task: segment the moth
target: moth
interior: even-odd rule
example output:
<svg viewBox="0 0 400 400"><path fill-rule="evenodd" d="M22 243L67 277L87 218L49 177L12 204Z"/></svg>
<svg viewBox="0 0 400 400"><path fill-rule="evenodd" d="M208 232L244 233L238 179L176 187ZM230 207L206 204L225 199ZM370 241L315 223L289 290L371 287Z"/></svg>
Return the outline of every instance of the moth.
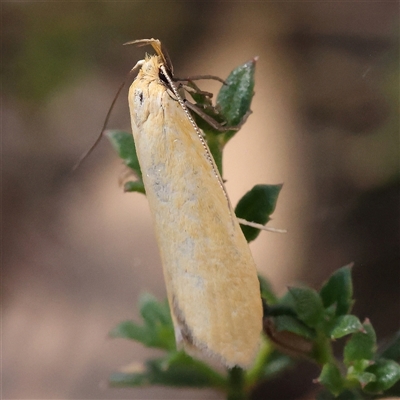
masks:
<svg viewBox="0 0 400 400"><path fill-rule="evenodd" d="M255 262L231 205L222 180L206 142L178 91L174 81L172 64L160 41L155 39L143 39L128 44L151 45L155 51L156 55L148 55L134 66L138 73L129 90L128 96L132 130L162 262L165 282L178 348L182 347L191 355L204 355L218 360L227 367L240 366L245 368L250 365L258 349L262 324L262 304Z"/></svg>

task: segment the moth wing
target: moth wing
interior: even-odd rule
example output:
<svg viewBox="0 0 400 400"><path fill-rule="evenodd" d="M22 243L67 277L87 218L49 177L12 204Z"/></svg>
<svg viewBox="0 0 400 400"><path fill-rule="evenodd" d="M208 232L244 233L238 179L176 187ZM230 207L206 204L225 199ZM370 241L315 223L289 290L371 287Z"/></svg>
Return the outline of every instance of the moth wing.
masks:
<svg viewBox="0 0 400 400"><path fill-rule="evenodd" d="M157 80L147 80L149 69L132 84L129 95L133 130L139 160L160 250L168 296L175 327L177 341L182 344L189 353L195 354L199 351L220 360L227 366L239 365L245 367L250 364L257 350L262 326L262 309L259 285L256 269L249 247L234 216L203 146L181 106Z"/></svg>

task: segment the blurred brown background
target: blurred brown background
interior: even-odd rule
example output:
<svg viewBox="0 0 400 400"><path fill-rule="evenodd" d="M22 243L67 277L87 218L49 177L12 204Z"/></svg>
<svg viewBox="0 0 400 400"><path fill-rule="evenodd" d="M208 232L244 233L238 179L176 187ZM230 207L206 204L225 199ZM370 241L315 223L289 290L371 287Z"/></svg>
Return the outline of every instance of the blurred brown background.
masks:
<svg viewBox="0 0 400 400"><path fill-rule="evenodd" d="M336 269L354 260L355 312L362 318L369 317L381 339L398 329L400 316L399 233L399 2L250 2L220 3L190 2L2 2L2 206L2 395L4 399L220 399L218 392L157 388L135 389L108 389L106 381L109 374L125 364L158 354L133 343L107 339L107 332L121 320L138 317L136 303L140 293L148 291L163 299L165 295L161 268L145 196L123 193L117 182L124 169L105 139L75 173L71 168L97 135L116 90L130 69L147 49L121 46L125 41L152 37L161 39L168 49L178 76L210 74L226 77L233 68L258 54L255 95L250 119L226 149L224 174L233 204L256 183L285 183L271 226L288 229L287 235L262 233L252 248L260 272L270 279L280 295L289 284L304 282L317 288ZM316 372L305 368L256 390L255 399L290 399L312 397ZM126 90L117 104L108 127L129 129ZM217 91L218 85L206 82L203 89Z"/></svg>

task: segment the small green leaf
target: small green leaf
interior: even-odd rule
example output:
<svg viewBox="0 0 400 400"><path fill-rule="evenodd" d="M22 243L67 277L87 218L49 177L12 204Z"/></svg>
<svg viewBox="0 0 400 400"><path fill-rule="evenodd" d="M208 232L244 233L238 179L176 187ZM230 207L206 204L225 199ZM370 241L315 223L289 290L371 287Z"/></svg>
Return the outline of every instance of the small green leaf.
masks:
<svg viewBox="0 0 400 400"><path fill-rule="evenodd" d="M260 377L260 379L265 378L270 378L275 375L279 374L280 372L285 370L289 367L295 363L292 358L286 355L281 353L278 351L274 351L271 355L266 364Z"/></svg>
<svg viewBox="0 0 400 400"><path fill-rule="evenodd" d="M398 331L389 342L385 344L384 348L380 351L380 356L387 359L391 359L399 362L400 360L400 331Z"/></svg>
<svg viewBox="0 0 400 400"><path fill-rule="evenodd" d="M353 303L352 297L353 295L353 289L351 277L351 268L353 264L350 264L341 268L335 272L323 286L320 292L324 307L327 308L336 303L336 315L344 315L351 311Z"/></svg>
<svg viewBox="0 0 400 400"><path fill-rule="evenodd" d="M160 302L153 296L148 293L145 293L140 296L139 302L139 306L140 312L145 322L151 326L154 326L160 323L163 324L168 324L172 322L168 305L168 301Z"/></svg>
<svg viewBox="0 0 400 400"><path fill-rule="evenodd" d="M336 365L328 363L323 366L320 376L318 378L318 382L327 388L330 392L336 396L340 394L343 388L344 383L344 379L341 374L340 371Z"/></svg>
<svg viewBox="0 0 400 400"><path fill-rule="evenodd" d="M373 360L376 348L376 335L374 330L368 319L363 325L365 333L363 332L358 332L354 333L346 344L344 350L344 363L348 366L352 365L355 361L360 360Z"/></svg>
<svg viewBox="0 0 400 400"><path fill-rule="evenodd" d="M289 291L292 296L294 300L294 308L297 314L299 319L309 326L312 327L316 327L319 323L323 322L324 311L321 299L319 295L315 290L308 288L296 288L292 287L294 288L289 288Z"/></svg>
<svg viewBox="0 0 400 400"><path fill-rule="evenodd" d="M260 275L258 275L258 277L260 284L261 297L270 305L277 303L278 300L273 290L269 281L264 277Z"/></svg>
<svg viewBox="0 0 400 400"><path fill-rule="evenodd" d="M290 308L294 310L295 306L295 302L294 298L290 292L290 290L288 290L279 300L279 305L282 306Z"/></svg>
<svg viewBox="0 0 400 400"><path fill-rule="evenodd" d="M286 315L281 316L273 317L274 324L277 331L281 332L286 331L290 332L310 340L314 340L316 336L315 331L307 326L302 322L296 318L292 316Z"/></svg>
<svg viewBox="0 0 400 400"><path fill-rule="evenodd" d="M114 328L110 331L109 336L116 338L121 338L139 341L142 342L147 339L147 332L145 328L137 324L133 321L127 320L129 321L124 321L120 323Z"/></svg>
<svg viewBox="0 0 400 400"><path fill-rule="evenodd" d="M326 308L325 307L324 316L326 317L324 317L327 322L327 324L333 324L336 319L336 304L334 304L330 306Z"/></svg>
<svg viewBox="0 0 400 400"><path fill-rule="evenodd" d="M137 156L136 151L134 140L132 134L128 132L117 130L111 130L106 132L106 135L115 150L124 163L136 173L140 181L142 180L142 176L139 163Z"/></svg>
<svg viewBox="0 0 400 400"><path fill-rule="evenodd" d="M374 374L376 377L376 381L366 384L365 391L374 393L378 393L386 390L390 388L397 382L400 380L400 365L396 362L392 360L383 359L379 359L376 363L367 368L367 372Z"/></svg>
<svg viewBox="0 0 400 400"><path fill-rule="evenodd" d="M336 318L330 328L329 336L333 339L337 339L352 333L362 331L363 327L361 323L357 317L353 315L344 315Z"/></svg>
<svg viewBox="0 0 400 400"><path fill-rule="evenodd" d="M216 102L218 108L219 107L229 126L235 126L241 123L243 119L250 111L250 107L253 95L254 95L254 79L256 59L253 59L249 61L233 70L225 81L227 84L222 86L218 94ZM231 135L233 136L234 132Z"/></svg>
<svg viewBox="0 0 400 400"><path fill-rule="evenodd" d="M146 362L144 371L131 373L118 373L112 375L110 381L113 386L131 386L154 385L190 387L203 387L224 388L226 385L226 379L203 362L194 359L182 352L175 352L161 358L150 360Z"/></svg>
<svg viewBox="0 0 400 400"><path fill-rule="evenodd" d="M116 326L110 333L110 336L115 337L124 338L137 341L148 347L152 347L167 350L173 350L176 348L173 324L171 319L167 302L162 303L157 301L153 296L146 294L141 297L140 302L140 311L144 320L143 326L132 321L125 321Z"/></svg>
<svg viewBox="0 0 400 400"><path fill-rule="evenodd" d="M166 350L175 350L175 340L173 327L168 325L161 326L151 328L146 325L141 325L137 324L133 321L124 321L116 326L109 334L111 337L118 338L122 338L137 341L148 347L158 348Z"/></svg>
<svg viewBox="0 0 400 400"><path fill-rule="evenodd" d="M276 204L282 185L268 185L260 184L255 186L240 199L235 209L235 213L237 217L244 219L250 222L255 222L264 225L270 220L270 215L275 211ZM249 226L241 225L242 230L248 242L254 240L259 234L260 230Z"/></svg>
<svg viewBox="0 0 400 400"><path fill-rule="evenodd" d="M142 181L129 181L124 184L124 192L137 192L145 194L145 190L144 185Z"/></svg>
<svg viewBox="0 0 400 400"><path fill-rule="evenodd" d="M357 380L362 388L364 388L366 385L376 381L376 377L373 373L367 372L355 372L355 371L350 375L348 375L348 378L352 380Z"/></svg>

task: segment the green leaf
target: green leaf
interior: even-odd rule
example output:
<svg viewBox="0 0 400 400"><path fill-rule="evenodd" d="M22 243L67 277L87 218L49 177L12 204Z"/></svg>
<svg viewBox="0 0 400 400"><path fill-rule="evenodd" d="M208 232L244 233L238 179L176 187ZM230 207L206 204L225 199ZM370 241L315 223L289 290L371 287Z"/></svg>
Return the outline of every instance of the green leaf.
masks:
<svg viewBox="0 0 400 400"><path fill-rule="evenodd" d="M355 375L359 374L365 371L368 367L374 363L374 361L366 359L361 359L357 360L354 360L352 364L349 367L347 373L348 378L350 379Z"/></svg>
<svg viewBox="0 0 400 400"><path fill-rule="evenodd" d="M308 288L295 288L293 287L288 289L294 300L294 308L297 314L299 319L309 326L312 327L316 327L319 323L323 322L324 314L323 304L319 295L315 290Z"/></svg>
<svg viewBox="0 0 400 400"><path fill-rule="evenodd" d="M260 275L258 275L258 277L260 284L261 297L269 304L273 304L277 303L278 300L273 290L269 281L264 277Z"/></svg>
<svg viewBox="0 0 400 400"><path fill-rule="evenodd" d="M219 107L229 126L235 126L241 123L246 114L250 112L250 107L253 95L254 95L254 79L256 58L249 61L233 70L225 81L227 84L222 86L218 94L216 102L218 108ZM234 132L231 135L232 138Z"/></svg>
<svg viewBox="0 0 400 400"><path fill-rule="evenodd" d="M295 310L294 312L295 306L295 300L291 293L290 294L290 290L288 290L279 300L279 305L285 307L292 309L295 315L296 315Z"/></svg>
<svg viewBox="0 0 400 400"><path fill-rule="evenodd" d="M286 315L281 316L273 317L274 324L277 331L281 332L285 331L290 332L310 340L314 340L316 336L315 331L307 326L302 322L296 318L292 316Z"/></svg>
<svg viewBox="0 0 400 400"><path fill-rule="evenodd" d="M320 376L318 378L318 382L325 386L330 392L336 396L340 394L343 389L344 383L344 379L341 374L340 371L336 365L328 363L323 366Z"/></svg>
<svg viewBox="0 0 400 400"><path fill-rule="evenodd" d="M137 157L135 145L133 137L131 133L123 131L117 130L111 130L106 132L106 136L107 136L116 152L126 165L134 171L138 177L141 182L142 179L142 174L140 168L139 162Z"/></svg>
<svg viewBox="0 0 400 400"><path fill-rule="evenodd" d="M384 348L380 351L380 356L387 359L391 359L396 361L400 361L400 331L398 331L389 342L385 344Z"/></svg>
<svg viewBox="0 0 400 400"><path fill-rule="evenodd" d="M144 185L142 181L129 181L124 184L124 192L137 192L145 194L145 190Z"/></svg>
<svg viewBox="0 0 400 400"><path fill-rule="evenodd" d="M242 218L250 222L255 222L264 225L270 220L270 215L275 211L276 204L282 185L268 185L260 184L255 186L240 199L235 209L235 213L237 217ZM242 230L248 242L254 240L259 234L260 230L249 226L241 225Z"/></svg>
<svg viewBox="0 0 400 400"><path fill-rule="evenodd" d="M278 374L294 364L293 359L287 355L275 350L271 354L266 361L263 367L259 373L258 380L270 378Z"/></svg>
<svg viewBox="0 0 400 400"><path fill-rule="evenodd" d="M355 361L360 360L373 360L376 348L376 335L374 330L368 319L363 325L364 329L364 332L358 332L354 333L346 344L344 350L344 363L348 366L354 364Z"/></svg>
<svg viewBox="0 0 400 400"><path fill-rule="evenodd" d="M355 371L350 375L347 376L353 380L356 379L359 383L361 387L362 388L363 388L368 384L372 383L372 382L376 381L376 377L373 373L367 372L355 372Z"/></svg>
<svg viewBox="0 0 400 400"><path fill-rule="evenodd" d="M340 316L336 318L330 326L330 330L328 334L332 339L337 339L352 333L361 331L364 329L361 323L357 317L353 315L343 315L345 316Z"/></svg>
<svg viewBox="0 0 400 400"><path fill-rule="evenodd" d="M109 336L116 338L122 338L127 339L134 340L144 343L147 339L147 331L144 327L139 325L133 321L129 320L120 323L114 328L109 332Z"/></svg>
<svg viewBox="0 0 400 400"><path fill-rule="evenodd" d="M344 315L350 312L353 304L352 295L353 297L353 289L351 275L351 270L353 263L343 267L336 271L323 286L320 292L324 307L327 308L336 303L336 315Z"/></svg>
<svg viewBox="0 0 400 400"><path fill-rule="evenodd" d="M376 381L369 383L365 386L365 391L369 392L378 393L386 390L390 388L397 382L400 380L400 365L396 362L392 360L383 359L379 359L376 363L367 368L367 372L374 374L376 377Z"/></svg>
<svg viewBox="0 0 400 400"><path fill-rule="evenodd" d="M145 293L140 296L139 302L139 306L140 312L145 322L150 326L155 326L159 324L172 324L168 303L168 301L160 302L153 296L148 293Z"/></svg>
<svg viewBox="0 0 400 400"><path fill-rule="evenodd" d="M128 372L113 374L110 379L112 386L131 386L154 385L189 387L195 387L202 388L206 387L221 388L226 388L226 379L203 362L194 359L182 352L174 352L164 357L146 361L144 372L136 372L130 373Z"/></svg>
<svg viewBox="0 0 400 400"><path fill-rule="evenodd" d="M117 325L110 333L110 337L124 338L137 341L148 347L152 347L167 350L173 350L176 348L173 324L169 312L168 302L160 303L154 297L147 294L142 296L140 300L140 311L144 320L143 326L132 321L125 321Z"/></svg>

